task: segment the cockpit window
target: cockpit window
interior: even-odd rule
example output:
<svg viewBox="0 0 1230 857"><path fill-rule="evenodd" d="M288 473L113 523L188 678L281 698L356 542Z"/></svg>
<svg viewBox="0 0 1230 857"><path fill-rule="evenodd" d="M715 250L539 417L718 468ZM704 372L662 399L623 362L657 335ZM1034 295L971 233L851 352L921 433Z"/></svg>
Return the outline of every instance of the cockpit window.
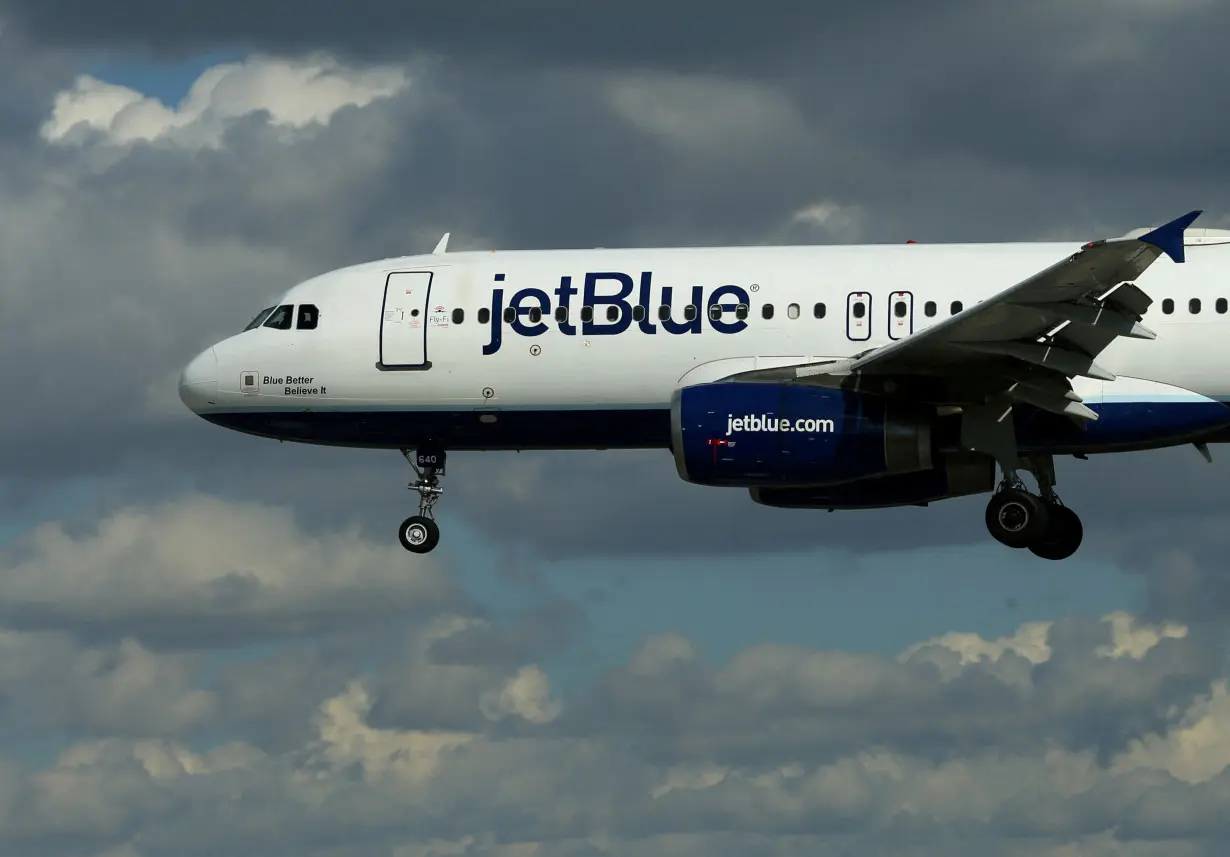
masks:
<svg viewBox="0 0 1230 857"><path fill-rule="evenodd" d="M310 304L303 304L298 306L298 314L297 329L315 329L317 326L319 314L318 308L314 305Z"/></svg>
<svg viewBox="0 0 1230 857"><path fill-rule="evenodd" d="M276 308L277 307L268 307L260 311L244 329L245 332L259 327Z"/></svg>
<svg viewBox="0 0 1230 857"><path fill-rule="evenodd" d="M280 330L287 330L291 327L293 312L293 305L284 305L276 308L269 316L262 326Z"/></svg>

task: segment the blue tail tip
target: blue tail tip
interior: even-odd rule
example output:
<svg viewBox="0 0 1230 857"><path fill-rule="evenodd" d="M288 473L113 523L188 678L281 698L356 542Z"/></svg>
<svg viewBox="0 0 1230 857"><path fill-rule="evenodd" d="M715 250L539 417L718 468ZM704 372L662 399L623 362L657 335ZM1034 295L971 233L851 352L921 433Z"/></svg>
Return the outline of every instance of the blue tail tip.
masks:
<svg viewBox="0 0 1230 857"><path fill-rule="evenodd" d="M1171 221L1139 237L1138 240L1149 244L1159 249L1176 263L1181 263L1185 262L1184 241L1184 231L1202 214L1202 210L1195 210Z"/></svg>

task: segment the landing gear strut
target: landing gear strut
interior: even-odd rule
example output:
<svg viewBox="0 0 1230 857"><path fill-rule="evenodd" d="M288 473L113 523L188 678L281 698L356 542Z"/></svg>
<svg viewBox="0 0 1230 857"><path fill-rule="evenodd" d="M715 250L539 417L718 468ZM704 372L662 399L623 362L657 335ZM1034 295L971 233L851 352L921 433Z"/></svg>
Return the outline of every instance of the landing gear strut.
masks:
<svg viewBox="0 0 1230 857"><path fill-rule="evenodd" d="M1021 456L1016 441L1012 401L1007 397L964 408L961 426L961 444L967 450L993 456L1005 475L987 507L985 518L991 536L1006 546L1019 549L1027 548L1038 557L1050 560L1066 559L1078 549L1083 537L1083 528L1077 515L1062 504L1054 492L1056 479L1051 455ZM1039 495L1029 492L1017 474L1019 469L1030 470L1039 484Z"/></svg>
<svg viewBox="0 0 1230 857"><path fill-rule="evenodd" d="M1027 548L1038 557L1050 560L1066 559L1075 553L1083 540L1083 526L1075 512L1063 505L1054 491L1055 481L1053 458L1048 455L1026 458L1023 462L1038 481L1040 492L1038 496L1029 492L1014 470L1007 470L1003 480L988 504L986 512L986 525L991 535L1002 544L1015 549Z"/></svg>
<svg viewBox="0 0 1230 857"><path fill-rule="evenodd" d="M406 519L400 526L399 539L403 547L408 551L420 554L428 553L438 545L440 535L438 526L434 520L433 507L444 491L438 482L445 471L446 454L443 450L424 446L412 453L404 449L400 451L419 477L407 487L418 492L420 500L419 513Z"/></svg>

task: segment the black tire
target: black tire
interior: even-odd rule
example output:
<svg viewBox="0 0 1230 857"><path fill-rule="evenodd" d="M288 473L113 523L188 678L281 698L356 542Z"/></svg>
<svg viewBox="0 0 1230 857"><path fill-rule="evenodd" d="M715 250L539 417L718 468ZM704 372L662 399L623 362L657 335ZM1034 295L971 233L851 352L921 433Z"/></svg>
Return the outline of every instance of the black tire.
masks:
<svg viewBox="0 0 1230 857"><path fill-rule="evenodd" d="M413 553L424 554L433 550L439 542L439 529L434 520L420 515L414 515L402 522L399 532L399 539L403 548Z"/></svg>
<svg viewBox="0 0 1230 857"><path fill-rule="evenodd" d="M1048 523L1047 506L1040 498L1024 490L1014 488L998 492L991 499L986 509L985 520L987 528L993 538L1008 547L1022 549L1039 542L1045 535Z"/></svg>
<svg viewBox="0 0 1230 857"><path fill-rule="evenodd" d="M1078 515L1069 508L1051 504L1048 508L1048 527L1042 538L1037 542L1029 547L1030 551L1039 557L1047 560L1056 561L1067 559L1077 551L1083 539L1083 526Z"/></svg>

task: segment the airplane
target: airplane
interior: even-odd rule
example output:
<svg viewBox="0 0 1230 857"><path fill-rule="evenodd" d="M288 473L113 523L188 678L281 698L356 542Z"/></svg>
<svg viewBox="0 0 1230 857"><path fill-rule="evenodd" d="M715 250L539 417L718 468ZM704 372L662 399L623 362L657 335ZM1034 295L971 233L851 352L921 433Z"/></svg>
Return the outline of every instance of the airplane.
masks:
<svg viewBox="0 0 1230 857"><path fill-rule="evenodd" d="M410 553L430 553L441 539L434 512L449 451L657 449L671 453L679 477L692 484L748 490L752 502L777 508L853 511L917 505L988 493L985 526L997 542L1051 561L1072 557L1083 540L1083 523L1057 496L1054 459L1192 445L1211 462L1208 444L1230 442L1230 376L1225 367L1230 321L1230 230L1192 229L1198 210L1164 224L1097 241L449 252L447 233L432 253L368 262L324 273L291 287L239 332L207 348L184 367L178 393L189 410L220 427L280 441L400 451L414 471L420 509L400 524L399 541Z"/></svg>

